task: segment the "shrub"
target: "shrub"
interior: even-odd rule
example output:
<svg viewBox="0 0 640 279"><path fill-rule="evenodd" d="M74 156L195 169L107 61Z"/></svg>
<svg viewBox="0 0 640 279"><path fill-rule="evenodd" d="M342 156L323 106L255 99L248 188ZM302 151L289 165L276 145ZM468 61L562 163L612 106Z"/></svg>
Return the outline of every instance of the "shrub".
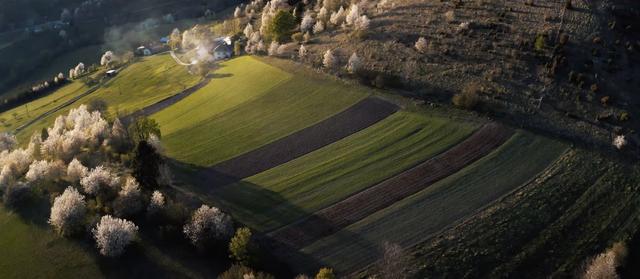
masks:
<svg viewBox="0 0 640 279"><path fill-rule="evenodd" d="M249 265L253 261L255 250L254 245L252 241L252 231L248 228L244 227L236 230L235 234L232 238L229 244L229 249L230 257L240 263L245 265Z"/></svg>
<svg viewBox="0 0 640 279"><path fill-rule="evenodd" d="M69 186L61 195L55 198L50 215L49 222L60 235L69 235L79 230L81 227L86 211L86 204L84 196L78 192L75 188Z"/></svg>
<svg viewBox="0 0 640 279"><path fill-rule="evenodd" d="M545 36L542 34L538 34L536 37L534 44L534 47L536 51L543 51L545 47Z"/></svg>
<svg viewBox="0 0 640 279"><path fill-rule="evenodd" d="M471 83L466 86L462 91L462 92L453 96L452 101L455 106L466 109L471 109L475 107L479 102L480 99L478 94L482 91L479 85L475 83Z"/></svg>
<svg viewBox="0 0 640 279"><path fill-rule="evenodd" d="M427 52L428 48L428 44L425 38L423 37L421 37L416 41L415 46L416 50L417 50L422 53L423 53Z"/></svg>
<svg viewBox="0 0 640 279"><path fill-rule="evenodd" d="M275 279L275 277L269 274L261 272L254 272L251 268L241 265L234 264L226 271L219 275L218 279Z"/></svg>
<svg viewBox="0 0 640 279"><path fill-rule="evenodd" d="M192 244L198 247L206 246L213 242L218 241L227 240L231 237L233 230L231 219L228 215L224 213L217 208L213 207L208 207L207 205L203 205L194 212L189 223L184 226L183 231L186 237L190 240Z"/></svg>
<svg viewBox="0 0 640 279"><path fill-rule="evenodd" d="M31 188L29 184L22 182L16 182L16 183L9 185L4 189L3 200L4 205L9 208L18 208L28 200L30 196L31 192Z"/></svg>
<svg viewBox="0 0 640 279"><path fill-rule="evenodd" d="M327 268L321 268L317 274L316 273L315 279L335 279L336 277L334 273L333 274L333 269Z"/></svg>
<svg viewBox="0 0 640 279"><path fill-rule="evenodd" d="M295 42L299 43L302 42L303 38L303 34L301 32L298 32L294 33L291 37L291 39Z"/></svg>
<svg viewBox="0 0 640 279"><path fill-rule="evenodd" d="M142 208L142 196L138 182L132 177L127 177L125 184L119 192L117 198L114 202L114 213L120 217L124 217L131 216L139 212Z"/></svg>
<svg viewBox="0 0 640 279"><path fill-rule="evenodd" d="M100 221L92 231L95 240L100 253L105 256L112 257L121 255L126 247L137 237L138 227L133 222L113 217L108 215L102 217Z"/></svg>

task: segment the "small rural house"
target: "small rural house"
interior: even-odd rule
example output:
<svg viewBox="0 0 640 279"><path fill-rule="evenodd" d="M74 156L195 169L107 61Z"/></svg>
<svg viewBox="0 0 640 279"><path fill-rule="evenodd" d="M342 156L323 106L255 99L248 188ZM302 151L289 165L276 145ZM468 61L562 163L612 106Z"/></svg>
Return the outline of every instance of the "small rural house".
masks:
<svg viewBox="0 0 640 279"><path fill-rule="evenodd" d="M231 57L233 53L231 47L225 43L223 43L216 46L213 51L214 59L217 60L231 58Z"/></svg>
<svg viewBox="0 0 640 279"><path fill-rule="evenodd" d="M152 54L151 51L147 47L143 46L139 46L136 50L135 53L136 55L143 56L148 56Z"/></svg>

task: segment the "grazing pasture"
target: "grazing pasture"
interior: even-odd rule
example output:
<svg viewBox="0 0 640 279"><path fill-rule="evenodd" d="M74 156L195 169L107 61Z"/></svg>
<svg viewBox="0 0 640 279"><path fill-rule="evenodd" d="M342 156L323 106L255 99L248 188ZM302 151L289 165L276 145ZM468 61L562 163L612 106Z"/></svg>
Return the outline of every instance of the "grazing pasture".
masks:
<svg viewBox="0 0 640 279"><path fill-rule="evenodd" d="M520 131L502 146L484 158L433 185L330 236L319 240L302 249L303 253L309 254L324 264L330 265L341 271L351 271L359 269L376 260L380 255L379 247L384 241L394 242L406 247L410 247L423 241L433 234L474 213L478 210L516 189L534 177L566 151L567 146L559 142Z"/></svg>

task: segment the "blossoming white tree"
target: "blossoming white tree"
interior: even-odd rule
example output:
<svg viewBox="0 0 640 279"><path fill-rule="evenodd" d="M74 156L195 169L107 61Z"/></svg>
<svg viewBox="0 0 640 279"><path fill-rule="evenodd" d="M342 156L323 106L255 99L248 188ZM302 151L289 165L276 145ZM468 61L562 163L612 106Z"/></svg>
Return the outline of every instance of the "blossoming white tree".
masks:
<svg viewBox="0 0 640 279"><path fill-rule="evenodd" d="M139 212L142 208L142 194L140 189L139 184L133 177L127 177L125 183L122 187L114 204L114 210L117 216L130 216Z"/></svg>
<svg viewBox="0 0 640 279"><path fill-rule="evenodd" d="M49 162L45 160L38 160L40 161L35 161L30 164L28 172L25 175L25 179L30 182L43 181L53 180L60 177L64 173L65 167L64 163L60 161Z"/></svg>
<svg viewBox="0 0 640 279"><path fill-rule="evenodd" d="M426 39L423 37L421 37L416 41L415 46L415 47L418 51L423 53L427 51L428 49L428 45Z"/></svg>
<svg viewBox="0 0 640 279"><path fill-rule="evenodd" d="M80 180L80 184L83 188L84 192L91 195L98 195L101 191L110 189L115 190L117 187L120 181L119 177L118 177L109 170L102 166L98 166L87 173L87 175Z"/></svg>
<svg viewBox="0 0 640 279"><path fill-rule="evenodd" d="M360 13L358 4L352 4L347 15L346 16L345 21L347 25L353 25L358 18L360 17Z"/></svg>
<svg viewBox="0 0 640 279"><path fill-rule="evenodd" d="M307 53L307 50L305 46L303 45L301 45L299 49L298 54L299 58L303 58L306 57Z"/></svg>
<svg viewBox="0 0 640 279"><path fill-rule="evenodd" d="M324 31L325 30L325 26L323 22L321 21L317 21L313 28L313 32L314 34L318 34Z"/></svg>
<svg viewBox="0 0 640 279"><path fill-rule="evenodd" d="M165 204L165 199L164 195L160 192L156 190L152 193L149 204L147 208L147 212L150 214L154 214L158 212L160 210L164 208Z"/></svg>
<svg viewBox="0 0 640 279"><path fill-rule="evenodd" d="M348 72L352 73L356 73L357 71L361 69L362 63L361 59L359 58L355 52L350 56L350 57L347 64L347 68Z"/></svg>
<svg viewBox="0 0 640 279"><path fill-rule="evenodd" d="M302 33L304 33L311 30L314 26L315 21L308 11L303 18L301 22L300 29Z"/></svg>
<svg viewBox="0 0 640 279"><path fill-rule="evenodd" d="M345 18L345 11L343 7L339 7L341 8L336 12L334 12L331 14L330 21L334 26L338 26L342 24L344 22Z"/></svg>
<svg viewBox="0 0 640 279"><path fill-rule="evenodd" d="M323 57L323 64L325 68L330 69L334 68L336 65L337 61L331 50L330 49L326 51Z"/></svg>
<svg viewBox="0 0 640 279"><path fill-rule="evenodd" d="M233 233L233 229L231 219L228 215L219 210L218 208L203 205L194 212L189 223L184 226L183 231L185 235L191 242L194 246L200 246L210 241L228 240Z"/></svg>
<svg viewBox="0 0 640 279"><path fill-rule="evenodd" d="M106 51L102 56L100 61L100 65L103 66L108 66L112 63L116 61L116 58L113 52L111 51Z"/></svg>
<svg viewBox="0 0 640 279"><path fill-rule="evenodd" d="M244 28L243 33L245 36L245 37L249 39L253 33L254 32L253 27L251 24L252 23L247 23L246 27Z"/></svg>
<svg viewBox="0 0 640 279"><path fill-rule="evenodd" d="M627 143L626 139L624 135L618 135L614 138L613 143L614 147L615 147L619 150L623 149L626 145Z"/></svg>
<svg viewBox="0 0 640 279"><path fill-rule="evenodd" d="M4 132L6 133L0 133L0 151L8 150L12 150L17 145L17 141L15 136L12 134L8 133Z"/></svg>
<svg viewBox="0 0 640 279"><path fill-rule="evenodd" d="M272 41L269 47L268 51L268 55L270 56L274 56L278 54L278 50L279 46L278 42L274 41Z"/></svg>
<svg viewBox="0 0 640 279"><path fill-rule="evenodd" d="M75 183L79 181L82 178L86 176L88 172L88 168L83 165L77 158L74 158L69 164L67 167L67 177L70 182Z"/></svg>
<svg viewBox="0 0 640 279"><path fill-rule="evenodd" d="M100 253L105 256L113 257L121 255L126 247L137 237L138 227L133 222L123 219L115 218L109 215L107 215L102 217L100 221L94 229L92 229L93 236L95 240Z"/></svg>
<svg viewBox="0 0 640 279"><path fill-rule="evenodd" d="M55 198L50 215L49 222L57 232L63 235L67 235L76 231L82 224L86 211L86 204L84 196L78 192L75 188L69 186L61 195Z"/></svg>
<svg viewBox="0 0 640 279"><path fill-rule="evenodd" d="M234 11L234 17L237 18L241 17L242 15L242 11L240 7L236 7L236 9Z"/></svg>
<svg viewBox="0 0 640 279"><path fill-rule="evenodd" d="M364 31L368 30L370 25L370 21L369 19L366 15L362 15L362 16L356 19L354 23L354 26L356 30L360 30Z"/></svg>

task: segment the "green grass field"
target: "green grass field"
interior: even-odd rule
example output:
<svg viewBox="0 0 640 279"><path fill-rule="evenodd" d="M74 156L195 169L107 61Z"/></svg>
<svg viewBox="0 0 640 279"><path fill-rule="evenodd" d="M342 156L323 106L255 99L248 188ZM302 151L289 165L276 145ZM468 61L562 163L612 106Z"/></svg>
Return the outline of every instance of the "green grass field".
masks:
<svg viewBox="0 0 640 279"><path fill-rule="evenodd" d="M379 255L379 246L386 241L398 243L406 247L414 245L424 240L432 234L473 213L522 185L542 171L565 151L569 147L559 142L520 131L497 150L453 175L442 180L420 192L370 216L330 236L316 242L301 250L326 264L343 271L361 268Z"/></svg>
<svg viewBox="0 0 640 279"><path fill-rule="evenodd" d="M337 142L292 161L249 178L239 183L225 186L215 190L213 197L230 209L234 217L260 231L268 231L287 224L347 197L411 167L446 150L470 135L474 128L470 125L452 123L445 119L425 117L414 113L399 112L366 129Z"/></svg>
<svg viewBox="0 0 640 279"><path fill-rule="evenodd" d="M301 75L291 76L251 57L244 57L228 62L235 71L230 76L224 75L223 68L215 73L221 77L213 79L207 90L202 90L177 103L170 109L161 111L153 116L160 124L168 156L178 160L200 166L209 166L247 152L321 121L349 107L367 96L366 90L361 87L348 86L337 82L330 82ZM209 102L202 107L196 98L205 99L199 94L206 94L212 98L219 96L219 100ZM183 121L172 121L175 115L182 117ZM252 93L259 96L245 96ZM235 100L228 103L224 99ZM220 88L215 85L222 82ZM262 88L257 91L252 91L256 88ZM229 88L232 83L235 88Z"/></svg>
<svg viewBox="0 0 640 279"><path fill-rule="evenodd" d="M5 278L40 278L44 277L67 278L102 278L101 274L93 255L74 241L61 238L51 231L48 226L30 223L14 213L8 211L0 205L0 246L3 250L0 254L0 274Z"/></svg>

